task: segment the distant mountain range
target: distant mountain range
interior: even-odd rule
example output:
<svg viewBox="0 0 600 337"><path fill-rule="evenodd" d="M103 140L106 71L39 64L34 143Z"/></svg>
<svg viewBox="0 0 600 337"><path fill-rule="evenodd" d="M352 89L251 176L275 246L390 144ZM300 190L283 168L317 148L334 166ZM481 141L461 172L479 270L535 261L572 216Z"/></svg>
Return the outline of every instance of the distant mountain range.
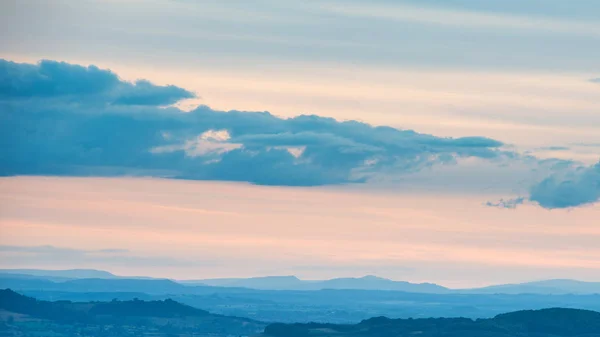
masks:
<svg viewBox="0 0 600 337"><path fill-rule="evenodd" d="M546 294L550 295L569 294L600 294L600 282L588 282L566 279L557 279L553 280L547 280L517 284L498 285L481 288L463 290L460 292L469 293L494 294L494 293L511 294Z"/></svg>
<svg viewBox="0 0 600 337"><path fill-rule="evenodd" d="M108 279L96 278L69 279L58 281L43 278L42 276L30 277L23 277L21 273L14 276L11 274L0 275L0 289L5 288L20 290L55 291L82 292L137 292L149 294L176 294L193 293L196 287L191 287L180 284L170 280L156 279L140 279L112 278Z"/></svg>
<svg viewBox="0 0 600 337"><path fill-rule="evenodd" d="M449 293L450 289L435 284L427 283L412 283L401 281L394 281L387 279L369 275L361 278L338 278L327 280L301 280L294 276L278 276L247 278L210 279L187 281L178 281L183 284L206 285L222 287L237 287L264 290L311 290L334 289L377 290L399 291L419 293Z"/></svg>
<svg viewBox="0 0 600 337"><path fill-rule="evenodd" d="M419 292L419 285L408 285L414 292L393 290L363 289L283 290L252 289L244 287L183 284L171 280L161 279L93 278L52 280L55 276L50 277L5 273L0 275L0 289L10 288L20 293L47 301L65 301L82 302L122 300L127 301L136 299L148 301L161 301L170 298L179 302L214 313L229 316L239 316L269 322L308 322L313 321L337 323L355 323L370 317L383 316L412 318L455 316L473 318L490 318L500 313L528 309L538 309L554 307L574 308L600 311L600 295L588 294L584 295L512 294L497 294L498 291L488 289L479 293L465 293L455 290L446 290L442 293ZM341 287L362 287L363 278L343 280ZM389 282L376 279L372 283ZM337 280L330 280L334 286Z"/></svg>
<svg viewBox="0 0 600 337"><path fill-rule="evenodd" d="M308 337L400 337L404 336L443 337L600 337L600 313L595 311L560 308L537 310L526 310L501 314L489 319L447 318L393 319L380 316L362 320L356 324L308 323L266 323L246 318L213 314L205 310L195 308L170 299L155 301L133 300L121 301L117 300L97 302L45 301L25 296L9 289L0 290L0 336L119 336L123 337L146 336L162 337L195 335L202 336Z"/></svg>
<svg viewBox="0 0 600 337"><path fill-rule="evenodd" d="M176 293L182 288L179 286L202 286L255 289L260 290L289 290L310 291L327 289L350 290L368 290L399 291L415 293L447 294L451 293L474 294L544 294L548 295L571 294L600 294L600 282L586 282L566 279L548 280L516 284L498 285L480 288L464 289L452 289L431 283L413 283L401 281L395 281L370 275L358 278L336 278L328 280L302 280L294 276L274 276L247 278L228 278L173 281L140 276L132 277L118 276L106 271L87 269L58 270L16 269L5 269L0 271L0 277L15 279L17 278L28 279L33 282L46 280L56 282L69 282L73 286L77 286L75 280L86 279L109 280L123 280L128 279L161 281L162 288L173 289ZM95 281L99 284L110 284L107 288L115 286L122 291L143 291L136 288L138 284L129 286L125 281L111 283ZM86 281L87 287L94 281ZM57 287L48 284L46 286Z"/></svg>

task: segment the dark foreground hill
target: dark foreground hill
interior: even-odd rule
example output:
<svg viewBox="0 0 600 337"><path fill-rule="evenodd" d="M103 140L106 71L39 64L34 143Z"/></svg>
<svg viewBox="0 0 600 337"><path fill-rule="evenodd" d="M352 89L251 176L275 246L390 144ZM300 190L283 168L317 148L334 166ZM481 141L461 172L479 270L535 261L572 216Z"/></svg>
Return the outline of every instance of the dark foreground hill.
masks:
<svg viewBox="0 0 600 337"><path fill-rule="evenodd" d="M600 295L572 295L518 294L510 295L489 293L483 294L450 293L446 294L414 293L395 291L340 289L316 290L262 290L243 288L185 285L163 279L71 279L64 281L51 280L37 277L0 273L0 289L10 288L22 294L47 301L65 300L79 302L122 300L132 300L136 298L147 300L162 300L170 298L178 302L219 314L230 316L247 317L261 321L290 323L315 321L345 324L350 323L354 324L368 318L382 316L404 318L450 317L489 318L502 313L523 310L531 310L556 307L586 309L600 312ZM384 282L375 278L374 283Z"/></svg>
<svg viewBox="0 0 600 337"><path fill-rule="evenodd" d="M379 317L364 320L357 324L346 325L309 323L305 324L284 324L278 323L267 325L250 319L217 315L172 300L150 301L137 300L98 302L41 301L8 290L0 290L0 336L157 336L241 336L256 335L262 332L264 337L398 337L406 336L442 337L600 337L600 313L592 311L562 308L520 311L499 315L493 318L473 320L464 318L394 319Z"/></svg>
<svg viewBox="0 0 600 337"><path fill-rule="evenodd" d="M0 336L35 335L72 336L138 336L151 335L155 336L189 334L248 335L261 332L266 324L250 319L217 315L169 299L158 301L144 301L140 300L100 302L40 301L7 289L0 291Z"/></svg>
<svg viewBox="0 0 600 337"><path fill-rule="evenodd" d="M534 311L522 311L499 315L494 318L474 320L463 318L398 319L390 319L383 317L372 318L353 325L318 324L314 323L302 324L271 324L265 328L264 336L273 337L324 337L328 336L345 337L400 337L404 336L437 337L559 337L600 337L600 313L592 311L572 309L553 308Z"/></svg>

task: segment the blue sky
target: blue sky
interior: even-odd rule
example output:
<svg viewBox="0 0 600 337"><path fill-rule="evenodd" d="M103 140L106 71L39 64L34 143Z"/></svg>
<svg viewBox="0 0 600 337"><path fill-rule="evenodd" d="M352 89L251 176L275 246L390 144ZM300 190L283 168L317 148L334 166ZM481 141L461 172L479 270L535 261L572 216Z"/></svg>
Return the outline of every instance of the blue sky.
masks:
<svg viewBox="0 0 600 337"><path fill-rule="evenodd" d="M26 1L0 3L3 34L0 38L0 84L2 179L15 190L32 182L19 175L63 176L54 183L60 185L68 177L111 177L125 180L146 177L204 181L261 185L275 195L298 187L306 199L324 189L339 198L359 192L375 196L370 201L375 208L377 195L428 200L435 206L458 198L480 215L503 211L508 222L537 228L524 235L548 249L550 241L535 219L551 211L575 232L591 229L600 197L600 84L600 5L597 1L434 1L166 1ZM571 251L585 248L584 238L573 238L572 247L561 247L583 278L598 277L599 256L595 250ZM433 239L422 241L422 247L435 247L441 224L430 219L446 215L446 207L427 207L425 202L397 212L418 213ZM450 221L459 233L466 231L475 238L457 249L456 259L462 259L482 230L492 236L497 227L495 220L480 220L482 228L474 232L459 215ZM56 246L61 252L88 251L69 242L38 242L17 231L12 242L4 238L1 243L7 247ZM380 266L407 265L418 270L408 256L396 261L392 249L368 245ZM4 228L17 228L28 206L15 200L16 213L0 217ZM511 236L498 239L503 248L485 256L500 256L505 249L527 255ZM73 222L72 208L59 221L39 209L35 224ZM560 277L560 267L544 267L541 258L530 261L543 275ZM497 261L513 280L526 278L521 267ZM347 218L338 208L316 222L325 224ZM311 278L320 275L323 265L296 269ZM437 256L434 248L416 259L426 265ZM29 266L44 266L50 257L20 261ZM244 204L259 206L243 190L236 190ZM178 253L165 251L159 261L175 261ZM265 220L266 213L245 219L251 225ZM360 274L368 270L360 267L343 269L346 274ZM438 274L421 271L414 279L436 278ZM289 214L302 214L303 206L290 204ZM135 253L129 242L120 247L95 247L99 249L116 248ZM251 275L267 272L258 265L244 273ZM476 265L461 260L462 268L477 270ZM86 184L75 179L72 194ZM174 209L173 218L188 221ZM352 230L361 233L365 229L354 223ZM311 227L297 235L310 237ZM86 254L79 254L77 264L84 263ZM22 254L24 250L14 249L3 253ZM164 270L143 270L158 275ZM459 284L470 280L445 280ZM409 244L399 238L393 244ZM193 261L172 264L182 267ZM42 248L36 254L51 254ZM297 248L310 246L304 241Z"/></svg>

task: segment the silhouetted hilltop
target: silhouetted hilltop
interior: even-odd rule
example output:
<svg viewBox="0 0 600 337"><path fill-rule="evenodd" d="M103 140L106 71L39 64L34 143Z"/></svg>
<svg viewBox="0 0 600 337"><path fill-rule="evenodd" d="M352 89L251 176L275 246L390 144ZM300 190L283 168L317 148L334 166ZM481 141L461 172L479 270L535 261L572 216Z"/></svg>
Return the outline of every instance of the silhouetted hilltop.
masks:
<svg viewBox="0 0 600 337"><path fill-rule="evenodd" d="M40 301L17 293L9 289L4 290L0 290L0 309L16 313L28 315L33 317L59 321L62 322L87 322L91 321L91 317L83 310L77 310L73 302L67 301L50 302L46 301Z"/></svg>
<svg viewBox="0 0 600 337"><path fill-rule="evenodd" d="M165 336L196 333L227 335L252 335L260 332L264 329L265 323L245 318L217 315L171 300L144 301L136 299L129 301L92 302L50 301L42 301L19 294L9 289L0 290L0 324L5 331L12 331L14 335L58 335L79 336L135 336L151 334L158 336ZM11 321L2 321L7 317L11 317Z"/></svg>
<svg viewBox="0 0 600 337"><path fill-rule="evenodd" d="M206 285L224 287L239 287L264 290L303 290L307 291L312 290L334 289L341 290L379 290L402 291L418 293L447 293L452 290L432 283L413 283L402 281L395 281L371 275L358 278L337 278L326 280L301 280L294 276L276 276L245 278L214 279L210 279L191 281L178 281L183 284L200 285Z"/></svg>
<svg viewBox="0 0 600 337"><path fill-rule="evenodd" d="M47 301L40 301L20 294L8 289L4 290L0 290L0 309L12 312L29 315L35 317L54 320L80 322L92 322L96 316L114 316L121 317L128 316L151 317L199 317L211 315L209 312L176 302L170 299L159 301L144 301L136 299L129 301L122 301L114 300L110 302L82 302L60 301L53 302Z"/></svg>
<svg viewBox="0 0 600 337"><path fill-rule="evenodd" d="M595 333L600 336L600 313L594 311L558 308L550 308L552 309L532 310L527 310L498 315L493 320L498 323L503 324L515 324L529 331L533 331L541 333L565 336L574 336L586 333Z"/></svg>
<svg viewBox="0 0 600 337"><path fill-rule="evenodd" d="M193 288L165 279L131 279L119 278L113 279L97 278L75 279L57 282L42 278L25 278L9 274L4 275L0 275L0 288L8 288L18 290L68 291L73 292L140 292L150 294L179 294L191 292Z"/></svg>
<svg viewBox="0 0 600 337"><path fill-rule="evenodd" d="M78 335L85 335L103 330L107 326L117 329L115 335L132 336L154 331L160 336L167 334L188 334L192 332L216 333L226 335L258 333L264 329L263 337L324 337L334 335L338 337L392 337L413 336L432 337L436 336L457 337L600 337L600 312L584 310L557 308L537 310L527 310L498 315L489 319L446 318L404 319L392 319L384 317L376 317L364 320L357 324L324 324L320 323L292 324L273 323L267 326L260 322L245 318L216 315L169 299L156 301L147 301L139 300L99 302L43 301L22 295L11 290L0 290L0 312L4 318L18 313L17 319L27 323L38 318L52 323L5 325L7 329L18 329L23 336L40 330L31 331L26 329L49 329L56 332L63 332L69 329L79 329Z"/></svg>
<svg viewBox="0 0 600 337"><path fill-rule="evenodd" d="M557 279L511 284L502 284L478 288L464 289L451 289L432 283L415 283L392 280L372 275L355 278L336 278L325 280L302 280L295 276L273 276L242 278L223 278L192 280L179 280L175 282L165 279L142 276L118 276L107 271L90 269L54 270L22 269L0 269L0 288L23 289L33 289L33 280L60 282L64 282L88 279L103 280L122 280L161 281L166 287L159 292L177 293L186 289L181 287L177 288L173 283L188 286L206 286L236 288L245 288L261 290L300 290L309 291L329 289L346 290L366 290L399 291L415 293L442 294L455 293L466 294L600 294L600 282L589 282L567 279ZM124 289L128 283L93 282L81 281L72 284L91 287L89 291L101 292L110 290L93 288L108 284L111 289L115 285L122 287L120 291L141 291L137 289ZM156 286L161 286L160 282L155 284L149 283L131 283L136 287L152 284L146 293L158 293L150 289L161 289ZM44 289L53 290L64 290L65 286L58 286L47 283ZM15 287L15 282L21 282L26 279L31 280L30 285L25 284L19 287ZM12 279L13 283L6 283Z"/></svg>
<svg viewBox="0 0 600 337"><path fill-rule="evenodd" d="M55 282L42 278L23 278L5 274L0 276L0 289L10 288L22 294L48 301L65 300L78 302L107 301L118 299L125 301L136 298L146 300L163 300L169 298L182 303L223 315L247 317L261 321L291 323L312 321L338 323L355 323L367 318L381 316L404 318L450 317L489 318L502 313L523 310L531 310L556 307L586 309L600 312L600 295L555 295L533 294L511 295L485 294L468 294L452 292L443 294L420 292L415 293L392 290L385 291L377 290L332 289L311 291L303 290L260 290L245 288L184 285L170 280L160 279L83 279ZM367 280L350 279L350 284L356 280L378 283L388 281L374 277L366 277ZM287 281L294 282L291 277Z"/></svg>
<svg viewBox="0 0 600 337"><path fill-rule="evenodd" d="M492 294L496 293L511 294L558 294L600 294L600 282L588 282L566 279L556 279L552 280L547 280L530 282L515 284L496 285L487 287L461 290L460 292L467 293L473 293Z"/></svg>
<svg viewBox="0 0 600 337"><path fill-rule="evenodd" d="M335 278L327 280L303 280L293 276L275 276L244 278L232 278L189 280L181 280L177 283L188 285L204 285L222 287L239 287L263 290L304 290L308 291L329 289L346 290L370 290L401 291L415 293L446 294L450 293L473 294L600 294L600 282L587 282L567 279L538 281L515 284L503 284L479 288L465 289L450 289L434 283L414 283L403 281L397 281L370 275L357 278Z"/></svg>
<svg viewBox="0 0 600 337"><path fill-rule="evenodd" d="M600 313L591 311L572 309L553 308L534 311L522 311L499 315L491 319L441 318L417 319L391 319L384 317L378 317L365 320L355 325L344 325L309 323L305 324L282 324L278 323L269 325L265 328L264 335L272 337L322 337L334 335L341 337L389 337L414 336L431 337L435 336L454 337L556 337L561 336L568 337L600 337Z"/></svg>

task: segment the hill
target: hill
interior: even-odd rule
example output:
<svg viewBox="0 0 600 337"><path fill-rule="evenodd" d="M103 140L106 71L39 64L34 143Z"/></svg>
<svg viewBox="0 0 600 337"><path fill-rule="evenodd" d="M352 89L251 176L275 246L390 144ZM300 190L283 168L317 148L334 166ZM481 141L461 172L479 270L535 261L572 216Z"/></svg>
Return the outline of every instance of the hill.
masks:
<svg viewBox="0 0 600 337"><path fill-rule="evenodd" d="M272 324L266 327L263 335L271 337L323 337L327 336L350 337L397 337L408 336L435 337L568 337L600 337L600 313L596 312L583 310L554 308L534 311L522 311L499 315L493 318L474 320L463 318L396 319L381 317L372 318L353 325L319 324L315 323L301 324Z"/></svg>
<svg viewBox="0 0 600 337"><path fill-rule="evenodd" d="M40 331L45 334L62 335L67 331L73 336L73 329L80 329L74 335L95 335L93 331L103 331L107 328L116 329L113 335L124 336L144 334L151 331L158 332L163 331L176 334L187 334L191 332L216 333L229 335L252 334L262 331L264 324L260 322L249 319L212 314L207 311L192 307L169 299L156 301L144 301L140 300L100 302L40 301L8 289L0 291L0 320L6 316L6 323L11 325L6 327L17 335L35 335Z"/></svg>
<svg viewBox="0 0 600 337"><path fill-rule="evenodd" d="M224 278L189 280L177 280L176 283L187 286L204 286L253 289L260 290L294 290L309 291L330 289L337 290L365 290L398 291L417 293L440 294L454 293L467 294L545 294L549 295L570 294L600 294L600 282L588 282L566 279L557 279L511 284L502 284L479 288L463 289L451 289L432 283L414 283L403 281L397 281L370 275L357 278L336 278L324 280L302 280L295 276L274 276L243 278ZM107 271L90 269L50 270L30 269L0 269L0 278L41 279L56 282L63 282L81 279L118 279L141 280L159 280L164 281L165 279L141 276L119 276ZM3 284L0 280L0 288L15 288L10 284ZM170 284L169 291L173 291L174 287Z"/></svg>
<svg viewBox="0 0 600 337"><path fill-rule="evenodd" d="M385 316L404 318L412 317L417 318L459 316L470 318L489 318L501 313L554 307L575 308L600 311L600 295L569 295L523 294L508 295L491 293L467 294L453 292L442 294L433 293L373 290L331 289L310 291L302 290L261 290L245 288L183 285L169 280L151 279L82 279L54 282L45 279L14 277L7 275L0 275L0 289L9 288L26 295L49 301L63 300L80 302L142 299L147 300L164 300L170 298L176 301L222 315L247 317L261 321L276 322L308 322L313 321L337 323L355 323L370 317ZM374 282L385 282L375 278Z"/></svg>
<svg viewBox="0 0 600 337"><path fill-rule="evenodd" d="M55 281L44 278L38 278L17 276L10 274L0 275L0 288L7 288L19 290L69 291L70 292L140 292L150 294L179 294L193 292L193 288L165 279L137 279L115 278L108 279L100 278L71 279L62 281Z"/></svg>
<svg viewBox="0 0 600 337"><path fill-rule="evenodd" d="M159 301L144 301L136 299L129 301L121 301L115 300L108 302L100 302L42 301L22 295L9 289L0 290L0 309L39 318L63 321L68 322L93 322L99 316L109 316L124 317L128 316L145 317L205 317L210 315L209 312L176 302L170 299Z"/></svg>
<svg viewBox="0 0 600 337"><path fill-rule="evenodd" d="M224 287L238 287L262 290L302 290L306 291L330 289L339 290L376 290L399 291L418 293L447 293L452 290L432 283L413 283L401 281L395 281L370 275L358 278L337 278L326 280L301 280L294 276L275 276L248 278L209 279L190 281L178 281L183 284L198 285L206 285Z"/></svg>
<svg viewBox="0 0 600 337"><path fill-rule="evenodd" d="M547 295L570 294L600 294L600 282L588 282L564 279L560 280L549 280L512 284L502 284L479 288L463 289L451 289L432 283L414 283L403 281L396 281L371 275L358 278L337 278L326 280L303 280L293 276L274 276L247 278L228 278L216 279L182 280L177 282L186 285L204 285L220 287L233 287L263 290L298 290L309 291L330 289L337 290L364 290L399 291L415 293L442 294L454 293L461 294L543 294Z"/></svg>
<svg viewBox="0 0 600 337"><path fill-rule="evenodd" d="M494 293L513 294L523 294L527 293L532 294L546 294L550 295L567 294L600 294L600 282L588 282L566 279L556 279L552 280L547 280L514 284L498 285L461 291L465 293L485 293L490 294Z"/></svg>

